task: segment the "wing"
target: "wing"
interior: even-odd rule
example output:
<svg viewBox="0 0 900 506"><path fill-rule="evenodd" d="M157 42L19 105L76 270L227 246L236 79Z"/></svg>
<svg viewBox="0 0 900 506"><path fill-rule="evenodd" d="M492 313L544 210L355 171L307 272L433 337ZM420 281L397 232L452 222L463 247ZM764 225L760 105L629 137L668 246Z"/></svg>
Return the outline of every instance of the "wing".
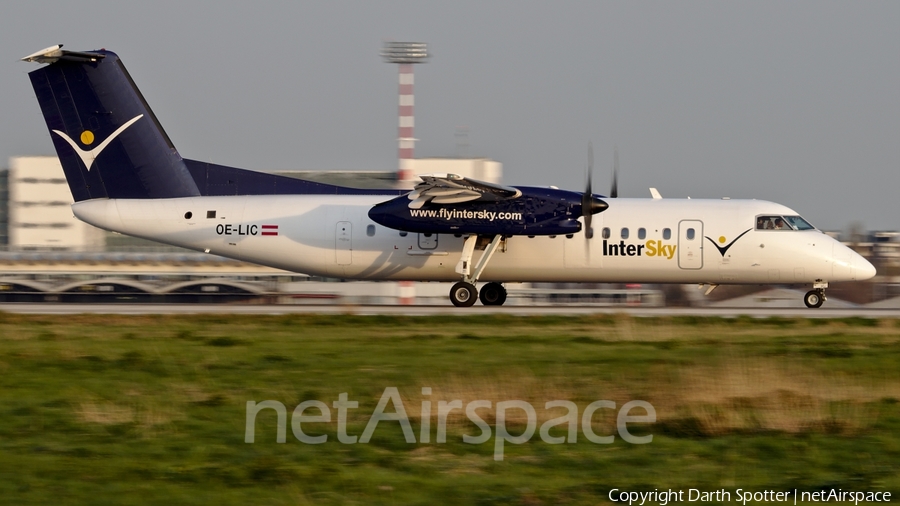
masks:
<svg viewBox="0 0 900 506"><path fill-rule="evenodd" d="M521 191L515 188L480 181L468 178L455 174L427 174L419 176L423 181L415 186L412 192L407 195L410 200L409 208L418 209L428 203L441 204L451 204L475 201L496 201L513 199L522 195Z"/></svg>

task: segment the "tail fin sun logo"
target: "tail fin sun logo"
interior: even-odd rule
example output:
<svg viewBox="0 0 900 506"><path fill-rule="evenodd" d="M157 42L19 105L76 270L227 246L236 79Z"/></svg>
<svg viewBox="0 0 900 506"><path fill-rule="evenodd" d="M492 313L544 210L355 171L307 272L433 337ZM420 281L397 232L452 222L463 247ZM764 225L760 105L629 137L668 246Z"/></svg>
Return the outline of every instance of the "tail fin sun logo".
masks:
<svg viewBox="0 0 900 506"><path fill-rule="evenodd" d="M87 170L90 171L94 161L107 146L119 135L126 129L138 120L143 117L142 113L127 122L114 131L108 138L92 149L88 150L83 149L64 132L57 130L52 130L70 145L83 162ZM94 142L94 134L89 130L85 130L80 136L80 140L84 145L89 146Z"/></svg>

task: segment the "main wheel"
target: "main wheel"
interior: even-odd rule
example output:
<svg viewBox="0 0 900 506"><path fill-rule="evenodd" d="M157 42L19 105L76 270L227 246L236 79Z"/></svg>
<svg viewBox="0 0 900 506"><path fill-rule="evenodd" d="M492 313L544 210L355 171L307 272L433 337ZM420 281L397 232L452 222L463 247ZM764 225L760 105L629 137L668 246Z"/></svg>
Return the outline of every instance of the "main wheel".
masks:
<svg viewBox="0 0 900 506"><path fill-rule="evenodd" d="M500 283L490 282L483 286L480 291L480 299L483 305L488 306L499 306L504 304L507 298L507 291Z"/></svg>
<svg viewBox="0 0 900 506"><path fill-rule="evenodd" d="M478 292L475 286L469 283L463 282L458 282L451 287L450 294L451 302L458 307L472 307L478 298Z"/></svg>
<svg viewBox="0 0 900 506"><path fill-rule="evenodd" d="M805 294L804 299L805 305L809 308L817 308L821 307L824 302L825 298L823 293L819 290L811 290Z"/></svg>

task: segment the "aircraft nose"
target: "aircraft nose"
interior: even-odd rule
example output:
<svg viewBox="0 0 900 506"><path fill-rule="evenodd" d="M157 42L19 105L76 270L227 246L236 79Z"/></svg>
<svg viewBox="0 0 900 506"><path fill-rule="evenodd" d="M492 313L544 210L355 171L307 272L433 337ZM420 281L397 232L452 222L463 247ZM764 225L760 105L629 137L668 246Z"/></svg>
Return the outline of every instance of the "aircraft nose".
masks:
<svg viewBox="0 0 900 506"><path fill-rule="evenodd" d="M870 279L876 275L876 269L869 261L853 250L845 245L835 241L833 245L832 257L833 269L832 279L835 281L844 281L865 280Z"/></svg>
<svg viewBox="0 0 900 506"><path fill-rule="evenodd" d="M852 261L852 271L856 280L865 280L873 278L876 274L876 269L873 264L863 257L857 254L855 258Z"/></svg>

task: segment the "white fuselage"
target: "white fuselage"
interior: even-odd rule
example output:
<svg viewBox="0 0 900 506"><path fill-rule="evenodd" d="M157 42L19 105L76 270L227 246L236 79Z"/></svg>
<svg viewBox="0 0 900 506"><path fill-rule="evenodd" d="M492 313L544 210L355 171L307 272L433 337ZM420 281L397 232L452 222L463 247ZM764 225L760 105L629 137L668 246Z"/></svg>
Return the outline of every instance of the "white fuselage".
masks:
<svg viewBox="0 0 900 506"><path fill-rule="evenodd" d="M588 241L582 232L573 236L509 237L492 258L480 279L484 281L515 282L652 282L734 284L803 283L868 279L876 273L871 264L847 247L817 230L755 230L755 217L762 215L797 215L787 207L770 202L746 200L620 199L607 199L609 209L593 217L594 237ZM277 196L232 196L142 200L102 199L79 202L72 206L77 218L101 228L151 240L305 274L348 279L385 280L459 281L456 269L463 248L464 237L403 233L375 224L366 214L372 206L387 199L383 196L285 195Z"/></svg>

